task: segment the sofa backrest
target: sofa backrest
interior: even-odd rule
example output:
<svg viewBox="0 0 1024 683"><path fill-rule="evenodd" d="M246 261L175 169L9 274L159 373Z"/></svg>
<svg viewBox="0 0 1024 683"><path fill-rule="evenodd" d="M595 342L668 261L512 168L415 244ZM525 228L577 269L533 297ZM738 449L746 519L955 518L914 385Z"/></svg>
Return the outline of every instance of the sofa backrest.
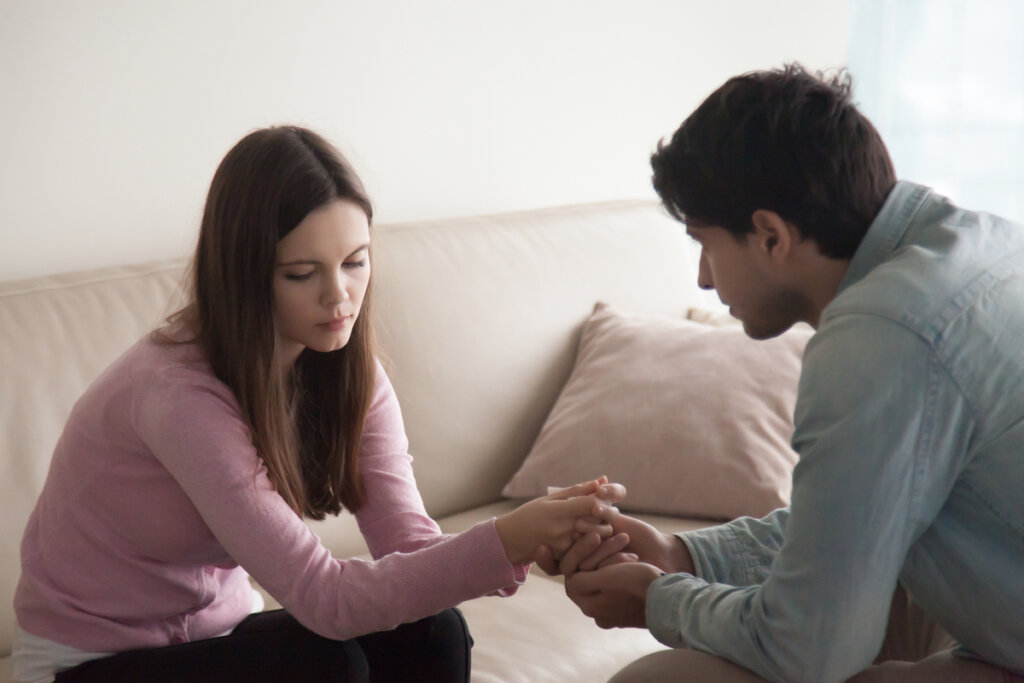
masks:
<svg viewBox="0 0 1024 683"><path fill-rule="evenodd" d="M13 629L13 595L20 571L20 542L24 527L47 474L50 456L73 404L97 375L119 355L167 314L181 282L184 263L179 260L61 275L0 284L0 503L3 507L0 524L0 657L9 654Z"/></svg>
<svg viewBox="0 0 1024 683"><path fill-rule="evenodd" d="M676 315L709 299L696 288L696 255L682 228L649 202L618 202L488 216L374 227L374 314L390 374L401 402L419 485L430 513L439 517L500 499L500 490L522 462L572 368L579 331L598 299L631 312ZM0 516L0 657L9 653L13 626L12 597L19 573L19 545L24 526L44 481L50 456L69 410L91 381L116 357L178 305L185 263L179 260L0 283L0 494L4 514ZM351 519L317 528L352 535Z"/></svg>
<svg viewBox="0 0 1024 683"><path fill-rule="evenodd" d="M652 203L620 202L391 226L375 234L375 302L379 332L402 407L419 485L430 513L442 516L499 499L501 489L522 463L571 371L582 326L599 299L630 312L677 315L708 299L696 286L696 253L683 228Z"/></svg>

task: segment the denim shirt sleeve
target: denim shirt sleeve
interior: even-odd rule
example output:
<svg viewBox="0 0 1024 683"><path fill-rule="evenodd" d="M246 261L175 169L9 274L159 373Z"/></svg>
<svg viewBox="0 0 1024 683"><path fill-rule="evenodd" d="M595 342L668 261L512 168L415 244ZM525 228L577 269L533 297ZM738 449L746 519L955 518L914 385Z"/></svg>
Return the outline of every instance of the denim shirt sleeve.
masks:
<svg viewBox="0 0 1024 683"><path fill-rule="evenodd" d="M677 534L687 547L695 565L696 576L710 583L722 583L737 586L759 585L766 579L772 562L782 544L785 525L789 515L789 508L780 508L761 519L743 517L723 525Z"/></svg>
<svg viewBox="0 0 1024 683"><path fill-rule="evenodd" d="M842 681L870 665L884 638L892 595L910 544L929 525L956 478L972 421L968 403L924 339L896 322L876 316L850 314L835 318L819 330L806 349L795 416L794 447L799 455L790 507L755 523L746 520L685 536L702 577L671 573L652 583L647 595L647 624L653 635L667 645L696 647L740 664L772 681Z"/></svg>

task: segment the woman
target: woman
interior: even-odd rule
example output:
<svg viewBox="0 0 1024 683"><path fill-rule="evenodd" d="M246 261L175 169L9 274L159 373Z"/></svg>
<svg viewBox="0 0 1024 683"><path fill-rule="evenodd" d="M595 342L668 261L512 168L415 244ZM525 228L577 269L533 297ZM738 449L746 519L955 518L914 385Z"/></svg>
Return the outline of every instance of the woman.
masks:
<svg viewBox="0 0 1024 683"><path fill-rule="evenodd" d="M156 333L140 341L98 378L74 407L54 454L48 477L22 542L22 574L16 594L15 679L19 681L238 680L467 680L470 638L455 604L490 592L509 596L525 578L528 564L540 544L562 553L581 532L612 533L607 522L624 490L601 480L535 500L455 536L445 536L427 515L416 489L399 407L393 390L375 355L370 317L370 203L355 172L338 152L317 134L297 127L275 127L248 134L226 155L212 180L192 269L191 302ZM354 512L375 561L334 559L302 522L343 510ZM286 610L264 613L247 573L280 602Z"/></svg>

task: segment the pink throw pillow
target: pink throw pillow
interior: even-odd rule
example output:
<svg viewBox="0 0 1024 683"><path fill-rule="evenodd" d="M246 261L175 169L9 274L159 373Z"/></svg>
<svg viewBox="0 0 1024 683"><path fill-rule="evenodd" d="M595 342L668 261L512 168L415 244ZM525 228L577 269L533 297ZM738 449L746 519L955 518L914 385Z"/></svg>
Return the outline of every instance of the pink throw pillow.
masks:
<svg viewBox="0 0 1024 683"><path fill-rule="evenodd" d="M600 302L584 327L574 368L524 464L503 489L504 496L514 497L543 496L549 486L562 486L603 475L626 485L629 497L619 505L623 510L712 519L731 519L742 515L761 516L789 502L792 469L798 459L790 444L793 428L792 418L803 350L812 333L808 328L794 329L774 339L758 342L747 337L739 325L706 324L689 320L628 315Z"/></svg>

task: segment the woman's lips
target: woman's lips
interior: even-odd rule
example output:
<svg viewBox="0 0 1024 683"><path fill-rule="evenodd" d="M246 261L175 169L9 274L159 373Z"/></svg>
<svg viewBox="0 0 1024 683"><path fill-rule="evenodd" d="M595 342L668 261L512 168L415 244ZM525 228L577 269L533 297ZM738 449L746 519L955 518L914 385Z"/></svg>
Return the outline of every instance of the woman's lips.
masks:
<svg viewBox="0 0 1024 683"><path fill-rule="evenodd" d="M351 322L354 316L349 315L323 323L318 324L318 327L321 327L329 331L340 331Z"/></svg>

